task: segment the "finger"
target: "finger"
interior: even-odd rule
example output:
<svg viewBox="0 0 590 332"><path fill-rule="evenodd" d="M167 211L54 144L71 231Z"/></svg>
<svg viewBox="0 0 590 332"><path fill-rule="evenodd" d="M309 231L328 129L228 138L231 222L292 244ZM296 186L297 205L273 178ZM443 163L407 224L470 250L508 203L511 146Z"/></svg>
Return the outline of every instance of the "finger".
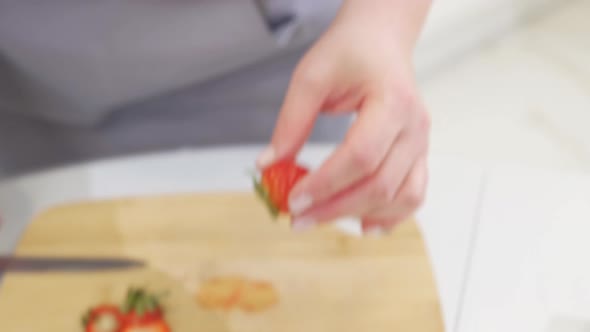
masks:
<svg viewBox="0 0 590 332"><path fill-rule="evenodd" d="M420 206L424 199L426 191L428 179L428 174L426 158L424 155L416 163L411 171L408 175L392 203L378 208L365 216L362 220L362 227L364 232L387 231L391 230L394 226L410 217Z"/></svg>
<svg viewBox="0 0 590 332"><path fill-rule="evenodd" d="M344 216L363 216L381 206L386 205L392 202L415 161L424 150L421 135L410 135L406 133L401 135L393 145L385 161L375 174L368 177L313 208L301 216L307 220L316 220L320 222L328 222ZM293 221L298 223L298 215Z"/></svg>
<svg viewBox="0 0 590 332"><path fill-rule="evenodd" d="M262 168L272 163L276 160L288 156L293 156L299 151L311 133L326 94L326 88L327 84L320 78L310 78L301 74L295 74L288 89L283 105L281 109L269 147L260 155L257 161L258 167Z"/></svg>
<svg viewBox="0 0 590 332"><path fill-rule="evenodd" d="M350 89L342 93L331 92L331 97L325 100L322 108L324 112L328 112L336 114L341 113L347 112L349 113L354 111L359 110L362 102L362 90L358 89Z"/></svg>
<svg viewBox="0 0 590 332"><path fill-rule="evenodd" d="M356 182L375 173L381 165L393 143L401 131L403 125L405 125L404 112L395 112L381 101L373 99L367 102L357 119L351 128L344 142L320 168L305 178L293 189L290 199L290 208L292 213L296 215L306 210L316 202L321 202L348 188Z"/></svg>
<svg viewBox="0 0 590 332"><path fill-rule="evenodd" d="M402 222L403 222L403 218L389 218L384 220L378 219L363 219L361 225L362 233L365 235L372 235L377 236L389 233L395 228L395 226Z"/></svg>

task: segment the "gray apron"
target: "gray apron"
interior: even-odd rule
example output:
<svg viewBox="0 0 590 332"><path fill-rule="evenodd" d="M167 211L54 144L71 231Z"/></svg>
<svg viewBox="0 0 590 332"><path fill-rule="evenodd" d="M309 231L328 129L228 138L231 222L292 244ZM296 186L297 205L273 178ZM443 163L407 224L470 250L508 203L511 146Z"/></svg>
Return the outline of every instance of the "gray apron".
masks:
<svg viewBox="0 0 590 332"><path fill-rule="evenodd" d="M0 0L0 168L14 172L66 162L127 153L192 145L233 144L265 141L269 136L292 70L301 54L329 23L341 0L324 1L308 0L241 0L111 1L59 0L46 1L20 0ZM314 138L340 136L343 121L319 124Z"/></svg>

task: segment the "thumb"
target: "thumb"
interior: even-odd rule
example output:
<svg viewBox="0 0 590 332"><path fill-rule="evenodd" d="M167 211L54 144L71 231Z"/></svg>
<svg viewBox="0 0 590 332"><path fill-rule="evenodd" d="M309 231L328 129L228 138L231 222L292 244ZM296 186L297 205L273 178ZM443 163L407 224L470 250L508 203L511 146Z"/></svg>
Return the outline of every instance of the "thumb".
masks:
<svg viewBox="0 0 590 332"><path fill-rule="evenodd" d="M303 146L310 134L320 111L325 97L325 87L316 80L299 79L296 75L292 80L279 115L270 144L259 157L257 161L258 167L262 168L271 164L277 160L288 157L295 156Z"/></svg>

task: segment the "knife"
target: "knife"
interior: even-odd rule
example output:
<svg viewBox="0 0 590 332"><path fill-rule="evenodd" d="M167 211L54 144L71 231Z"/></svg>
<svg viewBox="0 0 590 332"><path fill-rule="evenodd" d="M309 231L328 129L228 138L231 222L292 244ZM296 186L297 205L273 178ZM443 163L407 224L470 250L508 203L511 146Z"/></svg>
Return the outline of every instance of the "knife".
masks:
<svg viewBox="0 0 590 332"><path fill-rule="evenodd" d="M66 271L72 272L75 271L96 271L122 269L127 269L145 266L143 261L127 258L90 257L38 257L16 256L4 256L0 255L0 275L6 272L26 272L30 273L41 272Z"/></svg>

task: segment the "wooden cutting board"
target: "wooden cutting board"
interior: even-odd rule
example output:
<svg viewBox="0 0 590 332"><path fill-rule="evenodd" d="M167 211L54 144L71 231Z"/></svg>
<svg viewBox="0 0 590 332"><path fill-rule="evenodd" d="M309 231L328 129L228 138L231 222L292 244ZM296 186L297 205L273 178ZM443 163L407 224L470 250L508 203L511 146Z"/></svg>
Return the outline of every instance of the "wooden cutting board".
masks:
<svg viewBox="0 0 590 332"><path fill-rule="evenodd" d="M419 230L414 222L406 222L391 235L377 238L364 238L347 235L328 226L302 233L292 233L286 221L272 221L258 200L250 194L204 194L152 197L83 203L58 207L41 214L28 229L17 249L17 255L119 256L144 259L148 264L145 268L104 272L55 272L40 274L8 273L0 290L0 331L20 332L37 331L81 331L80 316L91 305L103 302L120 303L129 285L143 286L156 291L165 290L169 293L164 302L173 331L243 332L286 331L327 332L391 331L438 332L443 330L437 294L430 265ZM224 295L211 290L212 280L240 280L241 284L262 285L262 294L240 290L242 298L223 308L211 304Z"/></svg>

